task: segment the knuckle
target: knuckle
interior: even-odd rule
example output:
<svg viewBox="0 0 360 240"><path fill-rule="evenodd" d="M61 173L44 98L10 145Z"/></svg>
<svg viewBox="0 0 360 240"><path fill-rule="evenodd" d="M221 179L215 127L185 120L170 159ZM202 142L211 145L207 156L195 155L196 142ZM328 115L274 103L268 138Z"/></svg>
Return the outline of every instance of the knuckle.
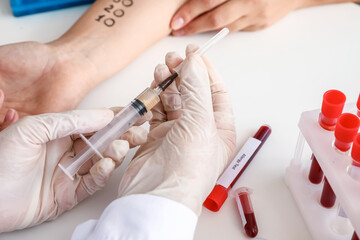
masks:
<svg viewBox="0 0 360 240"><path fill-rule="evenodd" d="M223 18L222 15L218 14L212 14L209 18L209 23L211 26L212 27L216 28L221 26L223 22Z"/></svg>
<svg viewBox="0 0 360 240"><path fill-rule="evenodd" d="M216 3L215 4L216 0L201 0L201 4L204 8L208 9L213 7Z"/></svg>

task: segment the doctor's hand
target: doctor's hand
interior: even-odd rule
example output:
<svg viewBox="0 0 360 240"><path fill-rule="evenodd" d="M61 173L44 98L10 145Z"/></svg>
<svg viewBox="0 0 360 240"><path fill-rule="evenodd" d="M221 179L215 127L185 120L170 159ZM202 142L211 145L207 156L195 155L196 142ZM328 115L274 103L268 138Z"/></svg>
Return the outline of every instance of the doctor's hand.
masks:
<svg viewBox="0 0 360 240"><path fill-rule="evenodd" d="M174 15L171 22L172 34L176 36L193 34L206 31L217 30L226 27L231 31L238 31L242 30L247 31L253 31L263 29L271 25L292 11L300 7L299 4L302 2L298 0L190 0L184 3Z"/></svg>
<svg viewBox="0 0 360 240"><path fill-rule="evenodd" d="M172 199L181 203L193 210L196 214L200 214L203 201L204 201L214 185L218 177L227 165L235 150L236 136L231 103L229 95L225 88L224 84L209 63L205 62L198 56L193 54L194 46L187 46L187 57L183 64L180 74L180 79L176 86L174 82L161 96L161 102L152 109L153 118L150 122L150 130L147 142L141 146L124 174L119 187L119 197L127 195L145 193ZM171 74L168 68L172 69L183 61L177 54L171 53L166 56L167 66L159 65L155 70L155 77L154 86Z"/></svg>
<svg viewBox="0 0 360 240"><path fill-rule="evenodd" d="M0 132L0 232L10 231L29 227L55 218L64 212L72 208L79 202L94 193L105 185L116 166L120 165L129 148L145 142L147 133L142 127L133 127L125 136L124 140L114 140L103 153L105 158L99 160L94 158L83 165L72 182L57 165L71 160L85 144L73 134L89 134L102 128L112 120L114 115L113 111L106 109L99 110L77 110L63 113L38 115L25 117Z"/></svg>

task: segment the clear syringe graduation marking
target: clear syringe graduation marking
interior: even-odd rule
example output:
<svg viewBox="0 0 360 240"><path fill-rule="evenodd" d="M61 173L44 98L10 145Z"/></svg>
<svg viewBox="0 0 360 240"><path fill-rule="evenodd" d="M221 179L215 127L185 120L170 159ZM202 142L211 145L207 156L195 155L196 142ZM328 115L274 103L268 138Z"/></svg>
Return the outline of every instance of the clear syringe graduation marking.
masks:
<svg viewBox="0 0 360 240"><path fill-rule="evenodd" d="M83 164L91 158L95 154L101 158L103 158L102 153L110 143L122 135L142 117L145 113L149 111L160 101L159 94L162 92L176 79L181 68L181 64L174 69L175 73L160 83L156 89L147 88L128 105L118 113L110 123L102 129L95 133L91 138L87 139L81 134L80 135L87 145L75 156L70 164L66 166L59 164L59 166L70 179L74 180L73 177ZM201 56L212 46L227 35L229 32L228 28L224 28L194 53Z"/></svg>

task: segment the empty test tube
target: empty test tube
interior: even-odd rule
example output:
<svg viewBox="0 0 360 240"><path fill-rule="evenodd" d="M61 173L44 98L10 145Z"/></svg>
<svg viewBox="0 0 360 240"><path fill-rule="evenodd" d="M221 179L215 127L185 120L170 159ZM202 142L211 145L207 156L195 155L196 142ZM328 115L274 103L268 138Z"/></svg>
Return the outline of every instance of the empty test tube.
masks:
<svg viewBox="0 0 360 240"><path fill-rule="evenodd" d="M323 98L321 110L318 120L319 125L324 129L332 132L335 128L338 118L341 114L343 110L346 99L346 97L341 91L335 90L329 90L324 93ZM308 178L313 184L318 184L322 181L323 177L323 172L314 154L311 155L312 162L309 173Z"/></svg>
<svg viewBox="0 0 360 240"><path fill-rule="evenodd" d="M253 207L251 202L250 195L252 192L251 190L245 187L242 187L236 190L235 191L235 197L242 223L245 232L248 237L253 238L257 236L258 232L258 227L256 221Z"/></svg>

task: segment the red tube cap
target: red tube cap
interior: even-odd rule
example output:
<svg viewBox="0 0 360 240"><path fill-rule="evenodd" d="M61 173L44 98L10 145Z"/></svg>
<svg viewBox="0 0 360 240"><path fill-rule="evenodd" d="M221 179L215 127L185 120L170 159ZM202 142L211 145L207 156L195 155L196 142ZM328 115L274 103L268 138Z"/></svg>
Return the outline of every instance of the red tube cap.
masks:
<svg viewBox="0 0 360 240"><path fill-rule="evenodd" d="M355 138L354 142L353 143L352 151L351 152L351 156L353 160L353 165L360 167L360 133L358 133Z"/></svg>
<svg viewBox="0 0 360 240"><path fill-rule="evenodd" d="M227 198L228 196L228 192L226 188L220 185L215 185L215 187L214 188L205 201L203 205L208 209L215 212L219 211L219 210Z"/></svg>
<svg viewBox="0 0 360 240"><path fill-rule="evenodd" d="M328 118L337 118L341 115L346 100L346 96L341 91L335 90L329 90L324 93L321 111L324 116Z"/></svg>
<svg viewBox="0 0 360 240"><path fill-rule="evenodd" d="M357 101L357 109L360 110L360 93Z"/></svg>
<svg viewBox="0 0 360 240"><path fill-rule="evenodd" d="M355 115L350 113L343 113L339 118L336 125L335 130L335 145L339 150L346 151L350 149L350 145L353 141L357 133L359 128L360 122L359 118ZM345 147L341 146L342 143L349 144L349 145Z"/></svg>

